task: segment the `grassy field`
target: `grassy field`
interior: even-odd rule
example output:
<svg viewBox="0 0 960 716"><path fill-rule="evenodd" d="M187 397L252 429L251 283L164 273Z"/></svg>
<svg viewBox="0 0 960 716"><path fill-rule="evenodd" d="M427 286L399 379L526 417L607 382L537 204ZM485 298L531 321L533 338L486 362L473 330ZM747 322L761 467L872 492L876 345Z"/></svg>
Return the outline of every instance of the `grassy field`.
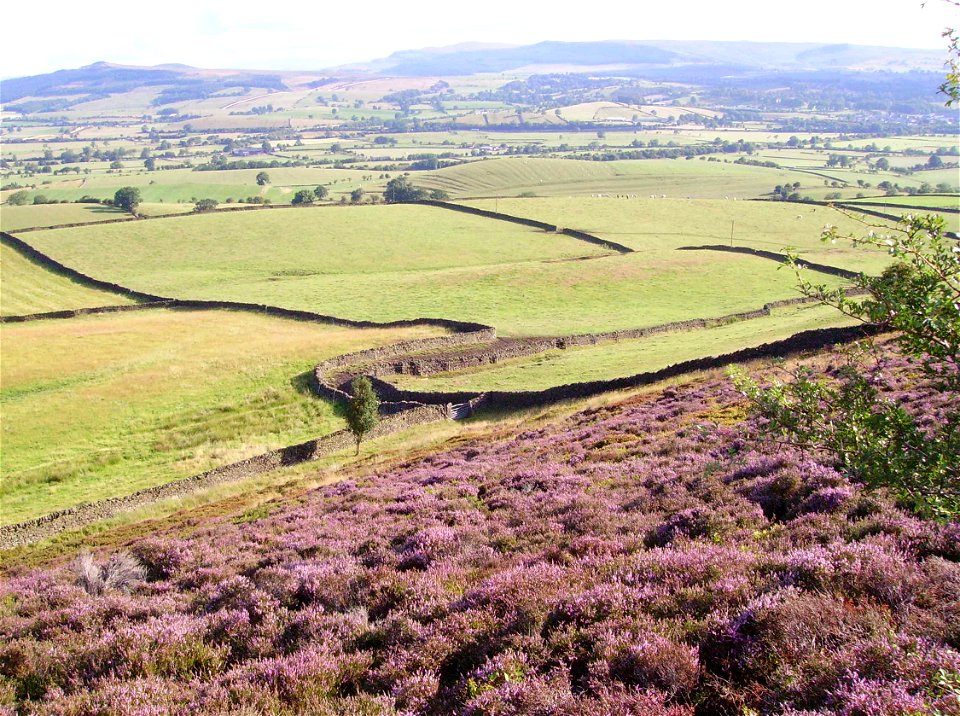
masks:
<svg viewBox="0 0 960 716"><path fill-rule="evenodd" d="M0 227L3 231L12 232L27 228L56 226L61 224L86 223L119 218L131 218L127 212L118 209L97 204L46 204L42 205L9 206L5 204L0 211Z"/></svg>
<svg viewBox="0 0 960 716"><path fill-rule="evenodd" d="M831 308L820 306L801 306L775 310L771 316L712 328L673 332L627 341L549 351L535 356L504 361L491 368L480 368L419 378L409 375L391 376L387 379L401 387L416 390L451 391L539 390L563 384L616 378L659 369L685 360L722 354L784 338L803 330L853 323Z"/></svg>
<svg viewBox="0 0 960 716"><path fill-rule="evenodd" d="M4 355L0 375L3 414L0 500L3 523L15 522L84 501L124 494L337 430L344 425L331 404L312 397L305 377L317 361L349 351L439 333L437 328L362 330L326 326L235 312L150 310L142 312L4 325L0 330Z"/></svg>
<svg viewBox="0 0 960 716"><path fill-rule="evenodd" d="M960 209L960 195L954 194L948 195L936 194L934 195L888 196L869 197L857 200L853 203L872 204L879 204L893 206L901 205L926 207L932 209Z"/></svg>
<svg viewBox="0 0 960 716"><path fill-rule="evenodd" d="M193 171L188 169L180 169L150 172L140 171L117 174L95 174L87 177L54 181L30 191L30 200L38 193L55 200L74 201L84 196L91 196L98 199L112 198L117 189L124 186L134 186L139 188L144 202L158 204L193 203L194 199L211 198L224 203L228 198L237 201L253 196L261 196L277 203L288 203L298 188L312 188L321 184L328 186L330 192L347 191L361 184L368 173L362 171L309 168L279 168L266 170L272 182L264 187L258 186L255 179L260 170Z"/></svg>
<svg viewBox="0 0 960 716"><path fill-rule="evenodd" d="M700 316L714 316L755 308L765 302L794 295L794 277L769 260L714 252L677 252L670 247L625 255L608 255L598 247L563 236L429 207L384 206L337 209L281 210L187 217L129 224L30 233L30 243L79 270L141 290L174 297L242 300L306 309L352 318L382 321L421 317L441 317L486 322L511 335L565 334L642 326Z"/></svg>
<svg viewBox="0 0 960 716"><path fill-rule="evenodd" d="M790 171L720 162L678 159L599 162L542 158L500 158L457 166L415 176L413 180L417 185L446 190L452 197L513 197L525 193L541 196L590 196L596 194L637 194L643 196L666 194L671 197L720 198L726 197L755 198L773 190L776 185L787 182L804 181L804 176Z"/></svg>
<svg viewBox="0 0 960 716"><path fill-rule="evenodd" d="M733 230L733 245L778 252L790 247L812 261L868 273L878 272L889 263L889 257L882 252L853 248L844 242L833 245L820 242L820 233L825 224L833 224L848 232L861 233L866 230L863 224L835 209L795 205L779 202L665 199L613 199L579 198L575 201L551 198L464 201L464 204L530 218L585 231L626 245L643 254L669 252L680 246L728 244Z"/></svg>
<svg viewBox="0 0 960 716"><path fill-rule="evenodd" d="M51 272L29 260L17 251L4 244L0 244L0 315L16 315L109 305L117 305L135 303L131 299L110 292L93 289Z"/></svg>

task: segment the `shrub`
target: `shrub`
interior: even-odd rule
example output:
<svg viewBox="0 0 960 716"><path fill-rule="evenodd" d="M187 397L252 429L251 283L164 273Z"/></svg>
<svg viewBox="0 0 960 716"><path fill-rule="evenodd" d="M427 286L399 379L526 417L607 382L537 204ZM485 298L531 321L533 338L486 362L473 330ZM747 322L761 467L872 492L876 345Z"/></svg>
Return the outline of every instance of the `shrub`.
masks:
<svg viewBox="0 0 960 716"><path fill-rule="evenodd" d="M212 211L216 209L219 203L218 200L207 198L196 201L194 207L194 212L202 213L203 212Z"/></svg>
<svg viewBox="0 0 960 716"><path fill-rule="evenodd" d="M77 584L92 596L98 596L110 591L129 592L146 577L146 569L134 556L127 552L120 552L112 555L105 564L99 565L95 562L90 554L85 552L79 555L72 566L76 577Z"/></svg>
<svg viewBox="0 0 960 716"><path fill-rule="evenodd" d="M7 198L7 205L20 206L28 203L29 195L27 191L21 190L10 194Z"/></svg>

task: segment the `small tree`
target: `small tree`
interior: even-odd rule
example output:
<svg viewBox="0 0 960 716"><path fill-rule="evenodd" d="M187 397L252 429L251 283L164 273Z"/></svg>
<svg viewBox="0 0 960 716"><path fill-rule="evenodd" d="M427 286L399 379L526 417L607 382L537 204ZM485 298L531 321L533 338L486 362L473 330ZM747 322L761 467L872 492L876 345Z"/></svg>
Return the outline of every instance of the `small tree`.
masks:
<svg viewBox="0 0 960 716"><path fill-rule="evenodd" d="M29 193L23 189L10 194L7 198L7 205L18 206L27 204L29 199Z"/></svg>
<svg viewBox="0 0 960 716"><path fill-rule="evenodd" d="M313 191L314 195L317 200L321 200L325 199L328 195L328 191L326 187L322 185L318 185Z"/></svg>
<svg viewBox="0 0 960 716"><path fill-rule="evenodd" d="M260 171L256 176L256 183L260 186L264 186L270 183L270 178L268 173L264 171Z"/></svg>
<svg viewBox="0 0 960 716"><path fill-rule="evenodd" d="M351 191L350 196L350 201L354 204L361 203L364 195L364 190L359 187Z"/></svg>
<svg viewBox="0 0 960 716"><path fill-rule="evenodd" d="M379 401L369 378L365 376L358 376L351 382L352 392L352 397L348 404L346 417L348 425L356 440L356 453L358 456L360 444L364 436L370 433L376 426L379 420Z"/></svg>
<svg viewBox="0 0 960 716"><path fill-rule="evenodd" d="M141 202L141 195L138 188L128 186L118 189L114 196L114 205L131 213L136 214L138 208Z"/></svg>
<svg viewBox="0 0 960 716"><path fill-rule="evenodd" d="M196 201L194 207L194 211L199 213L204 212L211 211L217 208L219 202L216 199L206 198Z"/></svg>
<svg viewBox="0 0 960 716"><path fill-rule="evenodd" d="M308 205L313 203L315 199L315 193L311 190L303 189L297 191L291 201L292 205Z"/></svg>

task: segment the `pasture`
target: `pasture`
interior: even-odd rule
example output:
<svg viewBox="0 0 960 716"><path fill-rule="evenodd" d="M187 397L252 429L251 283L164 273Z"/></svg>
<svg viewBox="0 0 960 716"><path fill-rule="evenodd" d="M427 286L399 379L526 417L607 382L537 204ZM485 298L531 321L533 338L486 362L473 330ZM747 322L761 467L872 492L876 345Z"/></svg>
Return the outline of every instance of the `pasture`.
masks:
<svg viewBox="0 0 960 716"><path fill-rule="evenodd" d="M809 260L850 270L874 273L884 269L890 258L884 253L869 249L851 247L848 243L825 244L819 240L824 224L836 225L844 232L859 234L870 228L848 214L836 209L778 202L715 200L582 198L572 201L556 198L530 198L464 201L466 205L534 219L580 230L623 244L645 255L672 251L681 246L721 245L732 245L776 252L793 249Z"/></svg>
<svg viewBox="0 0 960 716"><path fill-rule="evenodd" d="M785 170L729 163L679 159L596 162L564 159L518 157L493 159L456 166L416 175L413 180L417 185L447 191L454 198L512 197L524 194L546 196L589 197L596 194L636 194L642 196L665 194L670 197L692 198L755 198L771 191L778 184L804 180L803 175Z"/></svg>
<svg viewBox="0 0 960 716"><path fill-rule="evenodd" d="M357 170L294 168L266 169L272 182L266 186L257 186L256 175L262 170L254 169L211 171L195 171L188 169L178 169L150 172L139 170L134 173L110 174L93 174L87 177L58 180L30 191L30 198L40 193L54 201L74 201L86 195L100 200L112 198L119 187L132 186L139 188L144 203L161 204L193 203L196 199L211 198L223 203L229 199L240 201L248 197L261 197L277 203L288 203L297 189L326 185L331 193L346 192L362 184L367 173Z"/></svg>
<svg viewBox="0 0 960 716"><path fill-rule="evenodd" d="M505 335L555 335L639 327L694 317L710 317L757 308L765 302L795 296L794 277L771 260L718 252L661 250L613 255L601 248L560 235L432 207L392 206L272 210L179 217L147 222L33 232L29 243L87 274L148 292L176 297L249 301L309 310L355 319L382 321L421 317L441 317L490 323Z"/></svg>
<svg viewBox="0 0 960 716"><path fill-rule="evenodd" d="M3 524L20 521L80 502L125 494L331 432L344 426L333 405L314 397L306 378L315 362L338 354L402 340L441 334L442 330L428 327L363 330L329 326L238 312L151 310L0 326L4 355L0 373L0 399L3 409L0 500Z"/></svg>
<svg viewBox="0 0 960 716"><path fill-rule="evenodd" d="M17 315L110 305L120 305L136 303L131 299L121 295L88 287L65 276L57 275L38 265L14 249L5 244L0 244L0 316Z"/></svg>
<svg viewBox="0 0 960 716"><path fill-rule="evenodd" d="M0 214L0 229L7 232L15 232L26 228L47 227L65 224L86 223L121 218L131 218L128 213L116 208L95 204L42 204L18 206L4 205ZM42 190L35 193L46 193Z"/></svg>

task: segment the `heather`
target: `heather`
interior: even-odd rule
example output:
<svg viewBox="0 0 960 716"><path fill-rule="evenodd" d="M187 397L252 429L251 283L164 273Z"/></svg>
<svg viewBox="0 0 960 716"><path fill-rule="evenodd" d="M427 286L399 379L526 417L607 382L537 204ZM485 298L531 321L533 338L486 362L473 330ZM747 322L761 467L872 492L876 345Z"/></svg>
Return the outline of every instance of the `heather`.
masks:
<svg viewBox="0 0 960 716"><path fill-rule="evenodd" d="M960 714L960 525L920 519L879 492L866 492L816 455L760 446L734 387L717 376L548 423L532 423L522 432L464 444L398 465L349 474L347 480L251 514L192 523L126 545L146 568L142 582L93 596L78 583L76 565L68 562L8 577L0 595L0 691L13 711L32 714L462 714L470 716L628 714L767 714L869 716L888 714ZM909 362L891 364L887 392L914 411L936 417L945 399L915 381ZM87 558L105 570L110 553Z"/></svg>

